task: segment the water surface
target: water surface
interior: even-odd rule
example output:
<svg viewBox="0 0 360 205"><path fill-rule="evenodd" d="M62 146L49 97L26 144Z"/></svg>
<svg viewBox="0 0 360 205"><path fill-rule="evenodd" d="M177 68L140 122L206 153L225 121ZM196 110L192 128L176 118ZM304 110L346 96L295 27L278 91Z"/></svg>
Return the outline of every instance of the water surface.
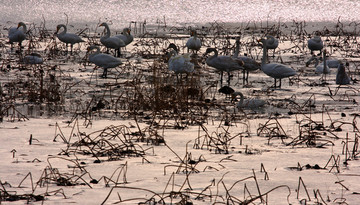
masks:
<svg viewBox="0 0 360 205"><path fill-rule="evenodd" d="M1 23L16 23L21 21L38 24L45 21L47 26L53 26L60 23L66 23L67 18L70 25L92 25L104 21L112 22L112 28L120 28L129 25L131 21L142 22L146 20L147 24L155 24L166 21L166 25L187 25L217 21L224 22L275 21L318 21L322 22L325 21L336 22L339 18L343 22L360 20L360 2L353 0L340 0L335 2L330 0L317 1L305 0L210 0L128 0L98 0L94 1L82 0L12 0L0 0L0 15Z"/></svg>

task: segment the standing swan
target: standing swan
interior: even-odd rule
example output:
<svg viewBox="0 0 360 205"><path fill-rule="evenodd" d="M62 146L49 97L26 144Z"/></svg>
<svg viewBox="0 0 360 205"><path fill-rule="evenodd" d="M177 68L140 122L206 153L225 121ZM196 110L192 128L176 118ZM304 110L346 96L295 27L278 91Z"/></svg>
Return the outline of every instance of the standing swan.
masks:
<svg viewBox="0 0 360 205"><path fill-rule="evenodd" d="M187 50L188 53L190 49L191 50L195 53L196 53L200 50L202 43L201 45L201 41L198 37L197 39L197 34L196 30L191 30L191 37L187 40L186 44Z"/></svg>
<svg viewBox="0 0 360 205"><path fill-rule="evenodd" d="M9 43L12 45L14 42L18 42L19 44L20 49L21 51L21 47L22 41L26 39L26 36L27 28L24 22L19 22L17 27L16 28L14 27L10 28L8 32ZM19 28L22 27L21 29Z"/></svg>
<svg viewBox="0 0 360 205"><path fill-rule="evenodd" d="M76 43L84 42L78 35L71 33L67 33L67 27L63 24L59 24L58 26L57 24L57 29L55 33L56 34L58 39L66 44L66 51L68 47L68 44L70 44L71 50L71 55L73 50L73 45ZM60 33L58 33L61 28L63 28L63 31Z"/></svg>
<svg viewBox="0 0 360 205"><path fill-rule="evenodd" d="M263 44L263 55L262 59L261 70L267 75L273 78L274 78L275 83L274 84L275 89L277 87L276 83L276 79L280 79L278 80L280 81L279 88L281 88L281 79L284 78L296 75L297 74L295 70L292 68L282 64L275 63L271 63L267 64L267 53L266 40L262 38L262 39L258 40Z"/></svg>
<svg viewBox="0 0 360 205"><path fill-rule="evenodd" d="M115 49L116 52L117 50L117 55L119 58L121 54L120 51L120 47L124 47L125 45L124 41L116 37L110 37L111 33L110 34L110 29L107 23L103 23L98 26L104 26L106 31L105 35L100 38L100 42L108 49L106 50L110 49L108 48Z"/></svg>
<svg viewBox="0 0 360 205"><path fill-rule="evenodd" d="M194 72L194 65L191 61L191 58L189 53L185 54L182 55L178 54L178 50L175 44L171 43L168 47L168 49L172 48L173 49L170 53L171 56L168 62L169 70L170 70L174 71L176 75L184 73L190 73Z"/></svg>
<svg viewBox="0 0 360 205"><path fill-rule="evenodd" d="M320 36L314 36L314 37L308 40L308 47L310 50L312 55L314 50L315 52L316 50L320 51L320 55L323 48L323 42Z"/></svg>
<svg viewBox="0 0 360 205"><path fill-rule="evenodd" d="M273 55L272 57L276 56L275 55L275 49L278 47L279 43L278 39L277 39L274 37L270 35L266 36L266 45L267 49L273 49Z"/></svg>
<svg viewBox="0 0 360 205"><path fill-rule="evenodd" d="M261 99L254 98L250 99L244 99L244 95L240 92L236 92L232 93L232 102L239 94L240 96L240 100L237 104L236 107L239 109L246 108L253 109L257 109L263 107L267 102Z"/></svg>
<svg viewBox="0 0 360 205"><path fill-rule="evenodd" d="M243 68L243 84L245 84L245 80L247 84L248 82L249 71L250 72L255 71L259 69L261 67L259 63L258 63L253 59L249 57L245 56L237 56L239 55L240 43L240 39L238 36L236 39L236 45L233 57L238 59L244 62Z"/></svg>
<svg viewBox="0 0 360 205"><path fill-rule="evenodd" d="M89 52L96 48L96 52L89 55L89 61L97 66L102 67L104 70L102 77L106 78L107 76L107 69L110 68L114 68L122 64L122 62L117 58L107 54L101 53L100 52L100 48L97 46L94 45L87 48L88 53Z"/></svg>
<svg viewBox="0 0 360 205"><path fill-rule="evenodd" d="M207 48L205 55L209 53L214 52L214 55L207 58L206 61L207 65L213 67L219 71L220 71L220 83L222 87L222 84L223 72L227 72L228 74L228 85L230 85L230 72L243 69L244 62L236 58L234 58L230 56L218 56L218 51L214 48Z"/></svg>

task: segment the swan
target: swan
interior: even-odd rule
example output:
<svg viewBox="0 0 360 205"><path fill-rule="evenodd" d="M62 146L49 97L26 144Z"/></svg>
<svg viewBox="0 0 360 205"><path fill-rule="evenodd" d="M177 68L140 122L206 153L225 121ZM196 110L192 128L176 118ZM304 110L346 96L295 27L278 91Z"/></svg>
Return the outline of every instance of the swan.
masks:
<svg viewBox="0 0 360 205"><path fill-rule="evenodd" d="M262 59L261 70L267 75L273 78L274 78L275 83L274 84L275 89L277 87L276 83L276 79L279 79L279 89L281 86L281 79L284 78L296 75L297 74L295 70L292 68L282 64L275 63L271 63L267 64L267 53L266 40L262 38L263 39L257 40L260 41L263 45L263 55Z"/></svg>
<svg viewBox="0 0 360 205"><path fill-rule="evenodd" d="M336 59L330 59L326 58L326 63L329 68L338 68L339 64L340 64L340 60ZM324 58L320 57L322 58L318 59L317 58L315 55L312 55L312 56L306 63L306 67L308 67L311 63L311 62L315 60L315 64L319 62L320 59L320 61Z"/></svg>
<svg viewBox="0 0 360 205"><path fill-rule="evenodd" d="M246 99L244 99L244 95L240 92L235 92L233 93L232 94L232 101L234 101L238 95L240 96L240 100L237 104L236 107L239 109L246 108L253 109L257 109L262 107L268 103L264 100L256 98Z"/></svg>
<svg viewBox="0 0 360 205"><path fill-rule="evenodd" d="M43 63L43 59L41 55L37 53L32 53L30 54L25 56L23 60L25 64L41 64Z"/></svg>
<svg viewBox="0 0 360 205"><path fill-rule="evenodd" d="M266 37L266 45L267 49L273 49L273 56L274 58L275 50L278 47L279 43L278 39L277 39L274 37L270 35L269 35L267 36Z"/></svg>
<svg viewBox="0 0 360 205"><path fill-rule="evenodd" d="M249 71L250 72L255 71L261 68L260 64L255 61L255 60L249 57L245 56L238 56L239 54L240 43L240 39L238 36L236 39L236 45L233 57L238 59L244 62L243 68L243 84L245 84L245 80L247 84L248 82Z"/></svg>
<svg viewBox="0 0 360 205"><path fill-rule="evenodd" d="M213 67L219 71L220 71L220 83L222 87L222 84L223 72L227 72L228 74L228 85L230 85L230 72L243 69L244 62L239 59L231 57L232 56L218 56L218 51L214 48L207 48L207 49L204 55L208 54L209 53L214 52L214 55L207 58L206 61L207 65Z"/></svg>
<svg viewBox="0 0 360 205"><path fill-rule="evenodd" d="M188 53L190 49L191 50L195 53L197 53L200 49L202 45L201 41L198 37L197 39L197 34L196 30L191 30L191 37L187 40L186 45Z"/></svg>
<svg viewBox="0 0 360 205"><path fill-rule="evenodd" d="M167 50L168 49L172 48L174 50L171 50L170 54L171 56L168 62L169 70L170 70L174 71L176 75L179 74L185 73L189 73L194 72L194 65L191 61L191 58L189 53L180 55L179 53L178 55L178 49L176 45L172 43L168 46Z"/></svg>
<svg viewBox="0 0 360 205"><path fill-rule="evenodd" d="M10 28L8 32L9 43L12 44L15 42L17 42L19 43L20 51L21 49L21 45L22 41L26 39L26 35L27 29L26 24L22 22L19 22L17 27L16 28L14 27ZM19 28L22 27L21 29Z"/></svg>
<svg viewBox="0 0 360 205"><path fill-rule="evenodd" d="M131 43L133 40L134 39L132 35L131 34L131 29L129 28L124 28L122 34L114 36L114 37L118 38L124 42L125 44L125 46Z"/></svg>
<svg viewBox="0 0 360 205"><path fill-rule="evenodd" d="M89 61L97 66L102 67L104 70L102 77L106 78L107 76L107 69L110 68L114 68L122 64L122 63L119 59L108 54L100 53L100 49L98 46L92 45L87 48L88 53L89 52L95 49L97 50L93 53L89 55Z"/></svg>
<svg viewBox="0 0 360 205"><path fill-rule="evenodd" d="M314 53L312 52L317 50L320 51L320 55L323 48L323 42L320 36L314 36L314 37L308 40L308 47L311 51L311 55L312 54Z"/></svg>
<svg viewBox="0 0 360 205"><path fill-rule="evenodd" d="M125 46L125 42L119 38L115 37L110 37L111 34L110 29L107 23L103 22L105 23L102 23L98 26L104 26L106 31L105 34L105 35L100 38L100 42L108 49L111 48L111 49L115 49L116 52L117 50L117 55L119 58L121 54L120 51L120 47L124 47Z"/></svg>
<svg viewBox="0 0 360 205"><path fill-rule="evenodd" d="M58 26L57 24L57 29L55 33L60 41L65 43L66 45L66 49L68 48L68 44L70 44L71 49L71 53L72 55L73 45L77 43L84 42L78 35L71 33L67 33L67 27L63 24L59 24ZM63 31L60 33L58 33L61 28L63 28Z"/></svg>
<svg viewBox="0 0 360 205"><path fill-rule="evenodd" d="M336 77L336 84L341 85L345 85L350 84L350 79L345 70L345 68L343 64L344 63L340 63L338 67L338 69Z"/></svg>
<svg viewBox="0 0 360 205"><path fill-rule="evenodd" d="M315 73L320 74L330 74L330 69L328 65L327 66L326 51L325 49L323 52L323 58L324 62L319 65L318 66L319 62L319 61L316 57L315 59L316 63L315 64L316 70L315 68Z"/></svg>

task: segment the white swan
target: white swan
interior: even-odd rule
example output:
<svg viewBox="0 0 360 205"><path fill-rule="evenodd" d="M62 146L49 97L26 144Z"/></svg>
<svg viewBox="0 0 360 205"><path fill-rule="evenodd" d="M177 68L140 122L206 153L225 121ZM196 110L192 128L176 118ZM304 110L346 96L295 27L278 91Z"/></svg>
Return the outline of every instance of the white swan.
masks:
<svg viewBox="0 0 360 205"><path fill-rule="evenodd" d="M17 42L19 43L20 51L21 49L21 45L22 41L26 39L26 35L27 29L26 24L22 22L19 22L17 27L16 28L14 27L10 28L8 32L9 43L12 44L15 42Z"/></svg>
<svg viewBox="0 0 360 205"><path fill-rule="evenodd" d="M350 84L350 79L345 70L345 68L343 64L344 63L340 63L338 67L338 69L336 77L336 84L341 85L345 85Z"/></svg>
<svg viewBox="0 0 360 205"><path fill-rule="evenodd" d="M105 23L102 23L98 26L104 26L106 31L105 30L105 35L100 38L100 42L108 49L115 49L116 52L117 50L117 55L119 58L121 54L120 49L120 48L125 46L125 42L119 38L115 37L110 37L111 34L110 29L107 23L103 22Z"/></svg>
<svg viewBox="0 0 360 205"><path fill-rule="evenodd" d="M314 37L308 40L308 47L310 50L312 55L314 50L315 52L316 50L320 51L320 55L323 48L323 42L320 36L314 36Z"/></svg>
<svg viewBox="0 0 360 205"><path fill-rule="evenodd" d="M66 49L68 48L68 44L70 44L71 49L71 53L72 55L73 45L77 43L84 42L78 35L71 33L67 33L67 27L63 24L59 24L58 26L57 24L57 29L55 33L60 41L65 43L66 45ZM60 33L58 33L61 28L63 28L63 31Z"/></svg>
<svg viewBox="0 0 360 205"><path fill-rule="evenodd" d="M125 47L126 46L132 42L134 38L131 34L131 29L129 28L124 28L122 34L113 36L117 38L118 38L124 42L125 43Z"/></svg>
<svg viewBox="0 0 360 205"><path fill-rule="evenodd" d="M275 54L275 49L278 47L279 43L278 39L277 39L274 37L270 35L269 35L267 36L266 37L266 45L267 49L273 49L273 58Z"/></svg>
<svg viewBox="0 0 360 205"><path fill-rule="evenodd" d="M264 100L256 98L246 99L244 99L244 95L240 92L235 92L233 93L232 94L232 101L234 101L238 95L240 96L240 100L237 104L236 107L239 109L246 108L253 109L257 109L262 107L268 103Z"/></svg>
<svg viewBox="0 0 360 205"><path fill-rule="evenodd" d="M326 59L326 63L329 68L338 68L339 64L340 64L340 60L336 59L328 59L328 56ZM312 55L312 56L306 63L306 67L308 67L311 63L311 62L315 60L315 66L316 68L316 64L320 61L322 61L323 57L322 57L319 59L317 59L316 55Z"/></svg>
<svg viewBox="0 0 360 205"><path fill-rule="evenodd" d="M89 55L89 61L97 66L102 67L104 70L102 77L106 78L107 76L107 69L110 68L114 68L122 64L122 63L119 59L108 54L100 53L100 49L98 46L92 45L93 46L89 46L87 49L88 52L93 51L91 50L96 49L96 52Z"/></svg>
<svg viewBox="0 0 360 205"><path fill-rule="evenodd" d="M261 70L267 75L273 78L274 78L275 83L274 84L275 89L277 87L276 82L277 78L280 81L279 88L281 87L281 79L284 78L296 75L297 74L295 70L292 68L282 64L275 63L271 63L267 64L267 53L266 40L262 38L258 41L262 42L263 46L263 55L262 59Z"/></svg>
<svg viewBox="0 0 360 205"><path fill-rule="evenodd" d="M197 37L197 33L196 30L191 30L191 37L187 40L186 44L187 50L188 53L190 49L191 50L195 53L197 53L200 49L202 45L201 40Z"/></svg>
<svg viewBox="0 0 360 205"><path fill-rule="evenodd" d="M253 59L249 57L245 56L239 56L240 43L240 39L238 36L236 39L236 44L234 53L233 57L238 59L244 62L243 68L243 84L248 83L248 80L249 72L252 72L257 70L261 68L260 64L258 63Z"/></svg>
<svg viewBox="0 0 360 205"><path fill-rule="evenodd" d="M323 52L323 64L322 62L319 66L319 61L315 56L315 62L316 60L315 67L316 67L315 69L315 73L318 74L330 74L330 69L328 65L327 66L326 51L325 49Z"/></svg>
<svg viewBox="0 0 360 205"><path fill-rule="evenodd" d="M171 56L168 62L169 70L171 70L175 72L175 74L189 73L194 72L194 65L191 61L191 58L189 53L180 55L179 53L178 55L178 49L175 44L171 43L168 47L168 49L172 48L174 50L171 50L170 54Z"/></svg>
<svg viewBox="0 0 360 205"><path fill-rule="evenodd" d="M230 85L230 72L243 69L244 62L236 58L234 58L230 56L218 56L218 51L214 48L207 48L207 49L204 55L208 54L209 53L214 52L214 55L207 58L206 61L207 65L213 67L219 71L220 71L220 81L222 87L222 85L223 72L228 72L228 85Z"/></svg>

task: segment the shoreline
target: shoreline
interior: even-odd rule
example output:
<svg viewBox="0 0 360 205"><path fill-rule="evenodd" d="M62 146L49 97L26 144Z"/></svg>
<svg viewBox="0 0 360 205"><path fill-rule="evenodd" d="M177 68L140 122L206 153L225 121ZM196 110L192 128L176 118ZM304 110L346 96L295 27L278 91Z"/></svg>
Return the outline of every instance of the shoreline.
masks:
<svg viewBox="0 0 360 205"><path fill-rule="evenodd" d="M251 30L277 28L285 33L289 33L296 27L298 27L305 30L307 34L311 34L317 31L327 29L331 32L333 32L341 25L343 30L347 32L353 32L357 26L357 23L353 21L341 21L341 18L337 22L329 21L299 21L295 20L291 21L257 21L229 22L217 21L202 23L204 22L191 23L171 22L157 21L159 22L133 21L127 23L122 27L117 27L110 24L112 33L115 34L121 33L123 28L128 27L140 32L134 32L137 33L142 33L146 31L150 33L157 32L163 34L170 31L174 32L173 28L177 28L175 33L182 34L188 34L189 28L201 29L214 26L220 26L230 31L241 30ZM97 31L100 21L95 23L88 22L74 23L68 20L68 32L78 32L84 29L88 29L93 32ZM51 31L56 29L56 25L67 22L56 22L58 23L50 22L32 22L22 21L32 28L44 28ZM0 22L4 35L7 35L7 29L16 26L18 22L8 21L6 22Z"/></svg>

